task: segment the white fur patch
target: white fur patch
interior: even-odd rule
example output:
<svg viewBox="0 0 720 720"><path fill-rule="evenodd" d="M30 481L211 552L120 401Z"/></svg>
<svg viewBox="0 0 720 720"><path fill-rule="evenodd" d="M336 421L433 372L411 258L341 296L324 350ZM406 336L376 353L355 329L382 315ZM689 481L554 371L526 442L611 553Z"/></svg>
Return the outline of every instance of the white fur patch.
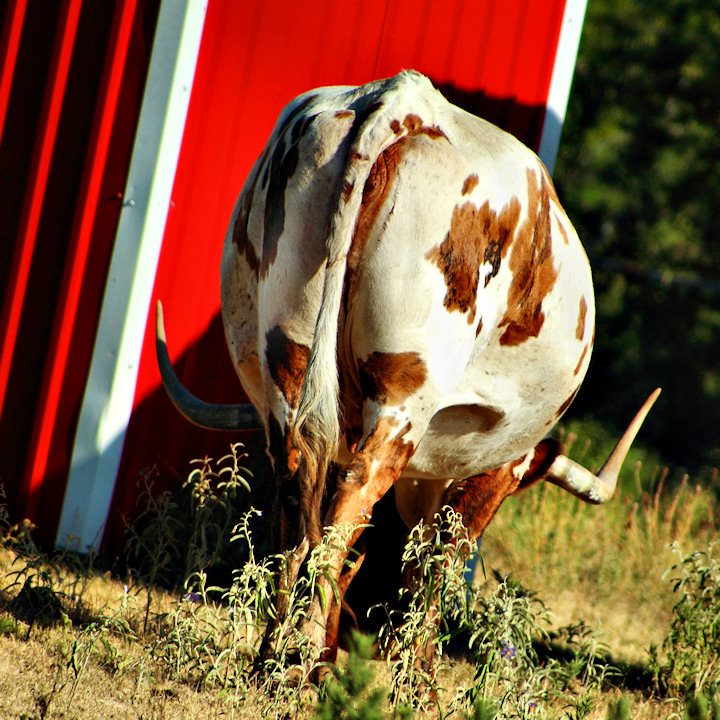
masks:
<svg viewBox="0 0 720 720"><path fill-rule="evenodd" d="M528 453L522 463L514 468L513 469L513 474L516 479L521 480L529 469L535 453L534 449Z"/></svg>

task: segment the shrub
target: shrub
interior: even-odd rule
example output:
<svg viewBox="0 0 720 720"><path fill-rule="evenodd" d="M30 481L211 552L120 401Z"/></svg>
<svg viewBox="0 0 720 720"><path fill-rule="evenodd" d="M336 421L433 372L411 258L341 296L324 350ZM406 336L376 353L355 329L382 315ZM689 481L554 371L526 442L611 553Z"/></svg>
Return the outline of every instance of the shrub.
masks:
<svg viewBox="0 0 720 720"><path fill-rule="evenodd" d="M387 692L381 688L370 688L374 675L369 662L373 655L373 640L354 631L350 637L348 661L345 670L334 665L332 675L327 680L322 699L316 709L315 720L383 720L386 716L383 708Z"/></svg>
<svg viewBox="0 0 720 720"><path fill-rule="evenodd" d="M664 661L660 660L658 648L654 646L650 648L650 658L659 686L671 695L689 698L696 694L705 694L711 698L720 692L720 541L711 542L706 551L697 551L684 555L677 545L673 548L680 561L671 567L673 591L681 596L674 608L669 632L662 645Z"/></svg>

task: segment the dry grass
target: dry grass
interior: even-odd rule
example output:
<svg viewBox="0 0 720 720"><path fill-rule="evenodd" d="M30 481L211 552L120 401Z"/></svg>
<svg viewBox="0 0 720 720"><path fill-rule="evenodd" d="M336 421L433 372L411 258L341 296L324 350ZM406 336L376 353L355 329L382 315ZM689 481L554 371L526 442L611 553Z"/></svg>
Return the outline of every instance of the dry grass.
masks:
<svg viewBox="0 0 720 720"><path fill-rule="evenodd" d="M262 717L260 706L249 697L242 715L232 708L225 695L208 691L199 692L174 678L164 677L156 672L153 678L139 683L137 673L111 670L94 661L89 663L75 688L76 675L69 663L70 639L62 629L44 630L41 636L26 641L5 637L0 642L0 717L4 719L25 718L29 720L39 718L87 719L96 718L125 720L152 719L182 720L234 717ZM125 645L120 651L126 661L139 661L144 648Z"/></svg>
<svg viewBox="0 0 720 720"><path fill-rule="evenodd" d="M32 629L26 621L12 621L10 613L0 611L2 634L0 638L0 719L38 720L42 719L84 720L92 718L127 720L181 720L239 717L262 717L262 698L251 693L245 700L242 714L226 693L198 689L172 673L163 665L150 657L149 651L153 641L153 628L144 639L141 634L148 594L143 589L130 592L124 583L110 577L109 573L89 575L83 590L80 614L85 622L77 624L66 618L50 626L33 625ZM0 548L0 588L5 588L12 580L11 573L24 563L25 559L6 549ZM92 624L101 625L103 620L118 615L123 604L127 607L122 614L128 625L129 633L98 632L96 636L88 632ZM160 619L177 605L178 596L154 589L152 599L153 616ZM55 592L69 595L73 587L72 576L67 574L54 586ZM5 606L18 589L13 587L3 598Z"/></svg>
<svg viewBox="0 0 720 720"><path fill-rule="evenodd" d="M542 484L506 501L483 539L483 552L489 566L510 572L529 588L541 589L544 600L553 611L558 626L583 620L606 636L619 660L643 661L648 644L661 642L676 600L663 576L676 560L673 543L688 552L705 546L719 535L720 519L716 501L710 489L690 485L686 477L676 489L666 488L666 478L655 473L643 481L638 467L634 492L620 490L609 506L590 507L552 485Z"/></svg>
<svg viewBox="0 0 720 720"><path fill-rule="evenodd" d="M686 480L677 488L668 488L666 479L657 474L644 477L638 468L635 487L627 488L606 507L591 508L551 485L540 485L506 502L483 539L482 549L486 568L510 573L526 587L536 591L552 613L553 628L582 621L597 631L614 663L628 663L647 669L647 648L665 638L675 599L665 574L677 559L670 545L677 542L687 553L717 538L720 524L716 499L708 489L696 488ZM75 609L52 627L32 626L13 617L9 605L20 588L12 574L28 560L0 547L0 699L0 718L43 719L133 718L179 720L235 717L250 718L272 717L263 696L251 689L241 703L231 692L197 685L195 674L175 671L151 656L151 647L169 614L176 608L180 597L153 589L150 624L143 633L147 596L144 590L132 588L106 574L88 572L80 582L70 573L52 575L53 590ZM678 706L647 697L647 689L623 688L623 692L633 703L632 718L640 720L668 717ZM608 707L621 693L612 687L596 698L587 718L607 718ZM460 681L471 679L472 667L457 659L451 675L439 675L452 692ZM388 688L391 678L386 664L375 661L376 683ZM561 701L555 704L556 717L569 717ZM490 587L494 582L477 577Z"/></svg>

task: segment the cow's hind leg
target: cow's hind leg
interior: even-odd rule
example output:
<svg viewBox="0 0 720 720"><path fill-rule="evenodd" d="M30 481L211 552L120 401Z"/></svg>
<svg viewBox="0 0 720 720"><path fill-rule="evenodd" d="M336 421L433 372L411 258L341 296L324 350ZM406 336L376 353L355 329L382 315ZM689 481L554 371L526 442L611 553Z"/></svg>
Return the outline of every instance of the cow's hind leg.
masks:
<svg viewBox="0 0 720 720"><path fill-rule="evenodd" d="M410 592L411 602L425 602L423 627L415 630L423 640L416 645L416 664L431 678L436 650L434 642L443 610L440 598L449 589L452 595L447 598L453 605L452 592L458 589L456 573L470 555L473 542L482 535L506 497L542 478L557 454L557 442L550 440L541 443L528 454L501 467L451 484L442 498L441 506L433 522L424 528L424 550L433 554L432 562L428 563L425 557L416 557L405 570L405 585ZM411 493L422 493L422 480L414 486L405 488L405 503L412 502ZM432 577L423 574L422 566L432 568ZM451 576L442 580L440 569L450 572ZM457 515L465 529L457 527ZM426 597L429 587L433 589L431 597ZM437 583L443 584L449 582L450 586L440 587Z"/></svg>
<svg viewBox="0 0 720 720"><path fill-rule="evenodd" d="M502 503L507 497L541 479L545 474L559 451L559 444L554 440L544 440L525 456L495 469L452 484L447 490L443 504L451 508L462 516L463 523L468 530L472 539L479 538L491 521Z"/></svg>
<svg viewBox="0 0 720 720"><path fill-rule="evenodd" d="M346 466L340 471L336 491L324 522L333 540L327 544L323 575L318 579L318 590L315 594L312 611L304 629L322 660L334 659L337 649L338 625L343 592L360 566L348 567L352 562L351 551L363 530L371 521L374 504L389 490L405 468L414 450L414 444L407 439L410 424L402 425L394 418L381 416Z"/></svg>

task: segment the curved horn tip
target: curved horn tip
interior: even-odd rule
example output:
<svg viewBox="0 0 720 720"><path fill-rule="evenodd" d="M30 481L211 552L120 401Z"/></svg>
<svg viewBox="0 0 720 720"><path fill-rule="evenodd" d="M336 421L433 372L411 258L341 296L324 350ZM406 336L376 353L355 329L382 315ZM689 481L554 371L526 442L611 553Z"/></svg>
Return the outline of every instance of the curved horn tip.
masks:
<svg viewBox="0 0 720 720"><path fill-rule="evenodd" d="M597 475L601 480L614 488L619 472L624 461L636 436L640 429L648 413L660 394L662 388L656 388L645 401L630 423L603 467Z"/></svg>
<svg viewBox="0 0 720 720"><path fill-rule="evenodd" d="M652 406L661 392L661 388L657 388L647 399L635 416L622 436L600 472L596 475L563 455L558 455L547 474L546 479L569 491L585 502L596 504L605 503L613 497L619 472L635 437Z"/></svg>
<svg viewBox="0 0 720 720"><path fill-rule="evenodd" d="M662 388L658 386L651 394L646 401L644 405L648 405L648 410L649 410L662 392Z"/></svg>
<svg viewBox="0 0 720 720"><path fill-rule="evenodd" d="M160 300L157 300L156 307L156 337L163 342L167 343L164 321L164 313L162 303Z"/></svg>

